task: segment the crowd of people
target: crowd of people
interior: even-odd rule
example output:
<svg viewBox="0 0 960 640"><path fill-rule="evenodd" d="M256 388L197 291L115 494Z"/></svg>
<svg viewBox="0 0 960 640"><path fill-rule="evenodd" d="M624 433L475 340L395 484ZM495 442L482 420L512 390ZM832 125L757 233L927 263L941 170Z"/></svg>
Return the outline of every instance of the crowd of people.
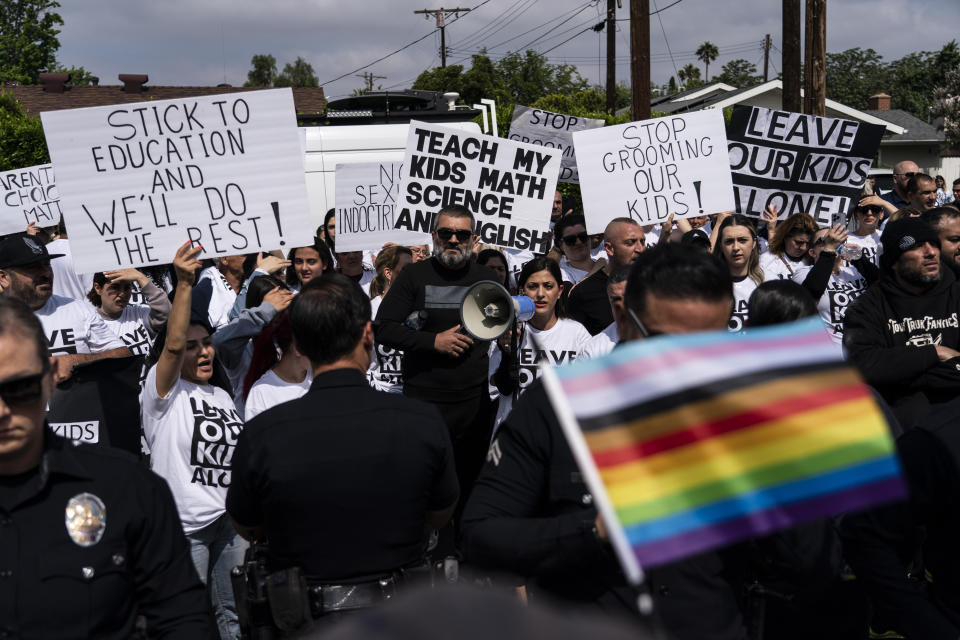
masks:
<svg viewBox="0 0 960 640"><path fill-rule="evenodd" d="M769 208L759 220L729 212L644 226L630 218L615 218L600 235L589 235L585 216L557 192L551 219L554 249L544 255L478 244L474 213L454 204L439 211L430 247L386 245L376 251L337 252L335 212L329 211L312 244L287 251L202 259L203 247L184 242L167 266L75 274L65 227L29 229L0 239L0 537L8 550L0 552L0 630L21 637L203 637L237 638L259 627L287 637L340 623L419 584L465 582L603 615L668 638L958 638L960 632L960 554L955 549L960 474L960 405L960 178L946 195L944 182L903 161L894 168L894 190L882 195L867 187L850 217L824 226L805 212L782 216ZM638 589L627 584L541 382L539 367L606 355L621 343L667 334L726 329L733 332L818 315L841 355L858 368L890 420L911 494L909 502L816 522L651 570L640 592L653 600L652 614L638 604ZM44 416L57 387L101 360L139 359L140 460L98 445L71 446L49 429ZM533 301L534 315L490 342L464 331L460 309L469 286L489 280ZM69 601L70 613L50 619L48 606ZM240 570L263 560L266 578Z"/></svg>

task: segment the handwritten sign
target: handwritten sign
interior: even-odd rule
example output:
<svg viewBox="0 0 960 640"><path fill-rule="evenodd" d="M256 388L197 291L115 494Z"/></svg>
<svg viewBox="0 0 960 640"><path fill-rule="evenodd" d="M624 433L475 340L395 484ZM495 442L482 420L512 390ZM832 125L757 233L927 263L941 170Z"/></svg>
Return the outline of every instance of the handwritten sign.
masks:
<svg viewBox="0 0 960 640"><path fill-rule="evenodd" d="M562 153L561 168L558 181L570 183L579 183L576 161L572 136L572 132L604 127L604 120L587 118L557 113L516 104L513 114L508 139L559 149Z"/></svg>
<svg viewBox="0 0 960 640"><path fill-rule="evenodd" d="M76 269L79 273L169 263L179 246L188 240L203 247L202 257L226 256L307 245L313 236L307 201L300 136L297 129L291 89L280 89L46 112L40 114L63 202Z"/></svg>
<svg viewBox="0 0 960 640"><path fill-rule="evenodd" d="M58 224L61 218L59 196L52 164L43 164L0 173L0 235L24 231L29 223L33 223L41 227L49 227Z"/></svg>
<svg viewBox="0 0 960 640"><path fill-rule="evenodd" d="M476 217L476 231L482 243L546 253L550 248L549 221L561 160L559 150L483 135L412 120L407 143L400 192L400 208L395 227L411 231L430 232L438 210L449 205L463 205Z"/></svg>
<svg viewBox="0 0 960 640"><path fill-rule="evenodd" d="M588 233L602 233L609 222L616 217L629 217L644 225L662 223L672 212L679 219L732 210L733 197L729 163L725 151L727 144L722 113L716 109L696 112L573 133L587 224Z"/></svg>

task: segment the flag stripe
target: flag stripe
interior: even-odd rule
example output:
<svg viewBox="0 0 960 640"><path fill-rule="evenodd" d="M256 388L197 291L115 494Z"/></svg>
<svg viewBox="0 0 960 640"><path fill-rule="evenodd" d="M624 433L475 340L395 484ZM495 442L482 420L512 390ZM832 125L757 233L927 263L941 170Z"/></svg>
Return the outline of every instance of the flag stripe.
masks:
<svg viewBox="0 0 960 640"><path fill-rule="evenodd" d="M820 474L836 468L850 466L878 456L889 455L888 435L880 435L873 439L868 448L862 441L835 448L813 456L806 456L800 460L789 460L783 463L769 466L694 487L655 499L636 503L627 503L615 509L622 523L631 524L646 520L650 520L726 499L758 487L765 487L783 483L804 473L811 474Z"/></svg>
<svg viewBox="0 0 960 640"><path fill-rule="evenodd" d="M787 504L877 481L883 478L897 475L899 468L895 457L888 455L878 459L870 460L854 466L799 479L772 487L744 492L732 498L661 518L636 524L624 523L625 531L632 546L646 544L685 533L702 527L716 525L755 512L763 511L780 504Z"/></svg>
<svg viewBox="0 0 960 640"><path fill-rule="evenodd" d="M604 430L605 435L614 430L618 431L620 442L629 444L608 449L600 448L592 439L590 434L586 436L598 467L606 467L640 459L739 430L754 428L773 421L840 403L868 397L869 393L861 384L856 383L847 386L825 390L816 390L786 399L780 399L755 408L714 420L685 425L682 430L656 437L642 437L647 433L645 420Z"/></svg>
<svg viewBox="0 0 960 640"><path fill-rule="evenodd" d="M892 477L797 503L778 506L740 518L648 544L633 547L634 554L641 565L646 568L663 565L686 556L727 544L746 537L761 535L811 519L866 507L879 502L897 499L906 496L900 477Z"/></svg>

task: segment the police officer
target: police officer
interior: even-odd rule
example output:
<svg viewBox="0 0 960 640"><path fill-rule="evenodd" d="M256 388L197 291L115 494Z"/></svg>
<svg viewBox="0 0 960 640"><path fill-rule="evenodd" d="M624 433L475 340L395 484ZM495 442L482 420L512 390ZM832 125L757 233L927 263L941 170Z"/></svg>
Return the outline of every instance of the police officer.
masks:
<svg viewBox="0 0 960 640"><path fill-rule="evenodd" d="M635 593L628 588L606 537L606 532L540 380L531 386L501 426L463 514L463 549L467 561L484 568L526 577L532 599L544 595L617 614L638 617ZM730 316L733 300L731 279L717 259L691 247L668 245L643 252L632 266L624 296L627 318L620 341L639 339L658 334L724 329ZM739 640L746 636L738 605L739 584L728 579L724 557L711 552L655 569L646 576L654 598L654 608L671 638Z"/></svg>
<svg viewBox="0 0 960 640"><path fill-rule="evenodd" d="M76 445L54 435L45 425L45 410L53 389L53 377L43 327L24 302L0 296L0 638L70 638L129 639L137 632L137 617L142 616L150 638L208 638L212 628L203 588L195 571L168 486L129 455L111 449Z"/></svg>
<svg viewBox="0 0 960 640"><path fill-rule="evenodd" d="M302 397L263 412L248 423L240 436L233 458L233 481L227 496L227 509L241 535L259 541L266 540L268 568L294 582L302 576L309 587L309 614L324 626L348 610L372 606L391 596L405 569L422 563L426 531L443 526L452 514L458 494L451 441L437 409L425 403L372 389L365 378L373 343L369 299L355 282L337 273L310 280L288 310L297 349L310 359L315 378L309 391ZM281 630L312 623L309 618L292 625L285 622ZM286 603L284 607L302 610L301 605Z"/></svg>

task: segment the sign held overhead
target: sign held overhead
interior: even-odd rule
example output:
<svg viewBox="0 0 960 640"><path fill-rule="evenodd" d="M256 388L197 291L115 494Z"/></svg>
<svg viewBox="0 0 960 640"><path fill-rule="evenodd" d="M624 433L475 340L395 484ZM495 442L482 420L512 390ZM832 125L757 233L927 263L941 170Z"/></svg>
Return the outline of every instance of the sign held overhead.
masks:
<svg viewBox="0 0 960 640"><path fill-rule="evenodd" d="M605 121L601 119L594 119L562 114L520 105L516 105L513 114L508 139L557 149L562 152L561 168L558 181L570 183L580 183L577 168L572 136L573 132L604 127Z"/></svg>
<svg viewBox="0 0 960 640"><path fill-rule="evenodd" d="M0 235L4 235L24 231L31 222L41 227L49 227L58 224L61 218L59 196L52 164L43 164L0 173Z"/></svg>

